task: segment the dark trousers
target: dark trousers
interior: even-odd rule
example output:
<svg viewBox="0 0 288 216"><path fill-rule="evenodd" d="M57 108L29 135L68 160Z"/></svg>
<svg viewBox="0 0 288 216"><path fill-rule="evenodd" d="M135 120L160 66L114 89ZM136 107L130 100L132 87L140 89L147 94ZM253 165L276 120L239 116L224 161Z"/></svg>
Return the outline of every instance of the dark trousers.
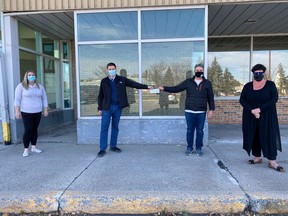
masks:
<svg viewBox="0 0 288 216"><path fill-rule="evenodd" d="M257 125L255 133L254 140L252 148L252 155L256 157L261 157L262 147L261 149L260 138L260 130L259 121L257 121ZM267 157L268 160L276 160L277 152L274 154L271 152Z"/></svg>
<svg viewBox="0 0 288 216"><path fill-rule="evenodd" d="M24 130L23 139L24 148L28 148L30 143L32 144L30 145L36 145L38 136L38 128L41 118L41 116L42 112L36 113L29 113L21 112L23 122L24 126Z"/></svg>

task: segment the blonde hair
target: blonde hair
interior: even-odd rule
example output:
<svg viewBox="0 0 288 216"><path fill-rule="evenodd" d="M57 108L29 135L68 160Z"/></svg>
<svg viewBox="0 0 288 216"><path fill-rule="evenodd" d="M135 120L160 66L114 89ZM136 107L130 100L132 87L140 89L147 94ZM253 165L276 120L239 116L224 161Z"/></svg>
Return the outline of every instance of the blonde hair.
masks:
<svg viewBox="0 0 288 216"><path fill-rule="evenodd" d="M30 72L34 73L35 77L36 75L36 73L32 70L27 70L25 73L22 83L23 87L26 89L30 88L29 87L28 74ZM34 82L38 88L40 88L37 78L36 78L35 82Z"/></svg>

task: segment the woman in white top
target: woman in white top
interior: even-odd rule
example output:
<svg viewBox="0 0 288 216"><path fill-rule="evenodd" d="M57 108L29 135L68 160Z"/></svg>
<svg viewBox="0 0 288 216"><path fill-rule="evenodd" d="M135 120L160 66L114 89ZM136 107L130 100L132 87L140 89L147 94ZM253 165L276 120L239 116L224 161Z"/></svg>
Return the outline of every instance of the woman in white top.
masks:
<svg viewBox="0 0 288 216"><path fill-rule="evenodd" d="M29 156L29 145L31 142L31 152L41 153L43 151L36 148L36 146L38 135L38 128L41 118L42 111L44 106L43 116L48 116L48 103L45 89L42 85L38 83L35 72L30 70L25 73L23 81L16 87L15 94L15 99L14 103L15 111L15 118L21 118L22 116L24 128L23 140L24 148L23 157Z"/></svg>

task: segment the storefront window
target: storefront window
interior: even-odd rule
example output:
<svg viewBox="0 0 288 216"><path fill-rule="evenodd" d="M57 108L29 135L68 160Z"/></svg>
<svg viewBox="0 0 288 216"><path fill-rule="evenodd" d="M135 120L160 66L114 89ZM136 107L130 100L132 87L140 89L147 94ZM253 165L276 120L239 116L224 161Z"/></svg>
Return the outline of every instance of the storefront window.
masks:
<svg viewBox="0 0 288 216"><path fill-rule="evenodd" d="M38 81L41 83L43 79L42 80L41 67L41 56L35 54L20 50L19 54L20 56L20 80L22 81L25 74L27 70L32 70L36 73Z"/></svg>
<svg viewBox="0 0 288 216"><path fill-rule="evenodd" d="M128 40L137 39L137 12L121 12L99 13L92 13L78 14L78 41L96 41L119 40Z"/></svg>
<svg viewBox="0 0 288 216"><path fill-rule="evenodd" d="M182 38L187 38L204 37L204 17L205 11L202 7L201 9L193 9L171 10L147 11L143 11L142 14L141 24L142 26L141 30L142 32L142 39L151 39Z"/></svg>
<svg viewBox="0 0 288 216"><path fill-rule="evenodd" d="M179 84L187 78L192 76L192 71L195 64L200 63L204 61L204 42L171 42L169 43L146 43L142 45L142 73L143 81L145 80L149 85L153 85L157 88L160 86L173 86ZM143 116L173 116L182 115L184 111L184 104L186 96L185 91L177 93L160 92L160 94L143 94Z"/></svg>
<svg viewBox="0 0 288 216"><path fill-rule="evenodd" d="M70 108L72 107L72 103L71 86L71 77L70 62L69 45L67 42L63 42L62 51L63 49L62 54L63 61L62 63L63 81L64 99L64 108Z"/></svg>
<svg viewBox="0 0 288 216"><path fill-rule="evenodd" d="M139 76L138 69L138 48L137 44L107 44L105 45L83 45L79 46L79 60L80 82L80 93L81 115L84 116L93 116L97 115L97 101L101 79L107 76L106 69L106 65L110 62L114 62L117 67L117 75L123 74L123 69L125 69L127 73L127 77L136 81L139 81L138 76ZM139 103L138 92L139 91L135 90L135 101L131 104L129 113L127 109L123 111L123 115L139 115Z"/></svg>
<svg viewBox="0 0 288 216"><path fill-rule="evenodd" d="M68 60L70 59L69 46L68 42L63 42L63 46L62 57L63 59Z"/></svg>
<svg viewBox="0 0 288 216"><path fill-rule="evenodd" d="M43 52L44 54L58 58L59 58L59 44L57 40L54 40L44 35L42 37L42 44L43 48L42 46Z"/></svg>
<svg viewBox="0 0 288 216"><path fill-rule="evenodd" d="M212 38L208 40L208 79L212 82L213 86L214 93L216 97L225 96L239 96L241 92L243 87L250 79L250 64L249 66L250 58L251 41L250 37L238 37L232 38Z"/></svg>
<svg viewBox="0 0 288 216"><path fill-rule="evenodd" d="M253 37L253 52L252 54L253 58L252 65L259 63L265 65L267 69L266 74L266 78L275 82L278 92L280 96L288 96L288 64L287 60L288 50L288 36L274 36L272 37Z"/></svg>
<svg viewBox="0 0 288 216"><path fill-rule="evenodd" d="M61 108L60 102L61 94L60 82L59 75L59 61L47 58L44 58L44 80L45 84L44 85L46 90L48 101L49 108L52 109Z"/></svg>
<svg viewBox="0 0 288 216"><path fill-rule="evenodd" d="M70 63L65 61L63 63L63 77L64 93L64 108L71 108L72 104L71 91L70 74Z"/></svg>
<svg viewBox="0 0 288 216"><path fill-rule="evenodd" d="M36 51L41 52L41 49L39 45L40 37L40 33L33 29L20 22L18 22L19 40L19 46Z"/></svg>
<svg viewBox="0 0 288 216"><path fill-rule="evenodd" d="M187 9L158 10L156 11L150 10L122 12L78 13L77 18L78 51L80 84L79 85L80 97L80 116L97 116L97 100L101 79L107 76L106 71L106 67L107 63L112 62L116 63L118 74L125 76L138 82L153 86L156 88L161 85L175 85L186 79L188 71L191 71L194 65L200 62L204 62L205 45L205 28L204 24L205 16L205 8L189 8ZM146 90L137 90L128 88L127 93L130 107L123 110L123 116L176 116L183 115L183 105L181 93L164 95L168 105L162 106L162 94L151 94ZM138 25L138 17L142 18Z"/></svg>

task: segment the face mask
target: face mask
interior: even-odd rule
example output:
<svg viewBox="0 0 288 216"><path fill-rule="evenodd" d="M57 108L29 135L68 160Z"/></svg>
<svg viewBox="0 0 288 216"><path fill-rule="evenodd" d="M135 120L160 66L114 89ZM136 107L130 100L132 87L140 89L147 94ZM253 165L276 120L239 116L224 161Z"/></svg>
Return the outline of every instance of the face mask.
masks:
<svg viewBox="0 0 288 216"><path fill-rule="evenodd" d="M31 82L34 82L36 79L36 77L34 76L28 76L28 80Z"/></svg>
<svg viewBox="0 0 288 216"><path fill-rule="evenodd" d="M116 70L108 70L109 75L112 77L114 77L116 74Z"/></svg>
<svg viewBox="0 0 288 216"><path fill-rule="evenodd" d="M201 72L196 72L195 75L197 77L203 77L203 74L205 73Z"/></svg>
<svg viewBox="0 0 288 216"><path fill-rule="evenodd" d="M264 76L263 74L254 74L254 80L258 82L262 80L263 80Z"/></svg>

